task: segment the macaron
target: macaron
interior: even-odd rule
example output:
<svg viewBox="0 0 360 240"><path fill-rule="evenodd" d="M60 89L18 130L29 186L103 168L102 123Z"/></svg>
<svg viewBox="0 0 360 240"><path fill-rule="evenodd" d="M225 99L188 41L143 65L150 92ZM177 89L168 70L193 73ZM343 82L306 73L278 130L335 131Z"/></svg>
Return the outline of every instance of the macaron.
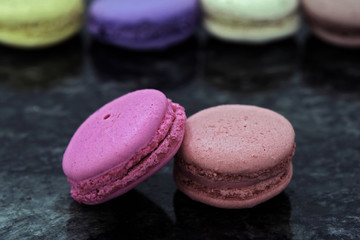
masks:
<svg viewBox="0 0 360 240"><path fill-rule="evenodd" d="M281 193L288 185L292 177L292 164L291 160L295 152L295 132L289 121L276 112L260 107L245 105L221 105L200 111L189 118L186 123L183 143L175 158L174 177L179 190L194 200L213 206L221 208L250 208L266 201Z"/></svg>
<svg viewBox="0 0 360 240"><path fill-rule="evenodd" d="M90 6L87 27L90 33L100 41L122 47L139 50L163 49L180 42L188 38L196 31L199 21L199 9L197 0L154 0L150 1L144 0L134 0L130 1L124 0L97 0Z"/></svg>
<svg viewBox="0 0 360 240"><path fill-rule="evenodd" d="M315 35L329 43L346 47L360 47L360 0L354 0L332 1L326 0L302 0L302 7L308 24Z"/></svg>
<svg viewBox="0 0 360 240"><path fill-rule="evenodd" d="M29 0L25 1L19 0L2 0L0 3L0 43L16 47L29 48L34 48L43 47L56 44L67 39L76 33L82 27L82 18L84 10L84 4L82 0Z"/></svg>
<svg viewBox="0 0 360 240"><path fill-rule="evenodd" d="M106 104L94 113L77 129L65 151L62 164L64 172L71 186L71 196L78 202L90 205L102 203L119 196L125 193L149 177L171 160L179 148L183 138L186 118L184 108L168 99L161 91L150 89L145 89L126 94Z"/></svg>
<svg viewBox="0 0 360 240"><path fill-rule="evenodd" d="M269 0L265 1L261 0L201 0L201 4L204 12L204 25L208 32L212 35L223 40L256 43L262 43L290 36L294 34L298 29L300 21L298 10L298 0Z"/></svg>

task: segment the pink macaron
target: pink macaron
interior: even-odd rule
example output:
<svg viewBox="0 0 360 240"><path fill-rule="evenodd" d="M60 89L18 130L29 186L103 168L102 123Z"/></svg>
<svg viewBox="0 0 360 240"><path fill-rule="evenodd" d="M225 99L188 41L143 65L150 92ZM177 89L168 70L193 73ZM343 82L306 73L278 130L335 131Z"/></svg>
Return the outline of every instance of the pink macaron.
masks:
<svg viewBox="0 0 360 240"><path fill-rule="evenodd" d="M302 7L308 23L315 35L328 42L336 45L348 47L360 47L360 0L343 0L339 1L323 0L302 0Z"/></svg>
<svg viewBox="0 0 360 240"><path fill-rule="evenodd" d="M73 136L63 156L63 169L71 186L71 196L78 202L91 205L102 203L119 196L130 190L153 174L171 160L179 148L184 136L184 126L186 119L184 108L168 99L161 91L146 89L129 93L118 98L103 106L89 117L77 130Z"/></svg>
<svg viewBox="0 0 360 240"><path fill-rule="evenodd" d="M295 134L292 126L289 121L276 112L260 107L244 105L222 105L203 110L191 116L185 124L185 134L183 144L175 157L174 176L177 185L180 190L194 200L220 208L249 208L261 203L277 195L287 187L292 177L292 165L291 160L295 151Z"/></svg>

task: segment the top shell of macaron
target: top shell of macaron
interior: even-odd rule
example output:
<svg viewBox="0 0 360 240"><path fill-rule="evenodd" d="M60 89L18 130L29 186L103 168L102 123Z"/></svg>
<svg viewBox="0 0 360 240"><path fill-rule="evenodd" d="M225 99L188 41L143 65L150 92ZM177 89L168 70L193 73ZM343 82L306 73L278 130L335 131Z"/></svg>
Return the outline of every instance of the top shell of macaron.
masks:
<svg viewBox="0 0 360 240"><path fill-rule="evenodd" d="M62 18L70 13L77 11L83 12L84 4L82 0L21 0L0 0L0 23L5 22L9 24L29 23L58 18Z"/></svg>
<svg viewBox="0 0 360 240"><path fill-rule="evenodd" d="M343 24L345 28L350 26L355 27L360 27L360 0L343 0L339 1L323 0L302 0L302 4L308 13L313 16L320 20L326 21L330 24L333 23L339 25Z"/></svg>
<svg viewBox="0 0 360 240"><path fill-rule="evenodd" d="M90 7L89 14L93 17L98 17L106 21L106 20L113 21L111 20L123 21L127 23L143 21L149 20L152 21L160 20L159 21L176 16L180 13L188 12L190 10L192 11L198 8L198 4L197 0L130 0L99 0L94 2Z"/></svg>
<svg viewBox="0 0 360 240"><path fill-rule="evenodd" d="M294 12L297 8L299 3L298 0L235 0L201 0L202 5L206 13L210 15L221 16L230 20L275 20L286 16Z"/></svg>
<svg viewBox="0 0 360 240"><path fill-rule="evenodd" d="M162 92L150 89L146 89L129 93L110 102L102 107L90 116L78 129L73 136L64 154L63 163L63 168L66 175L73 180L84 180L97 175L116 166L127 163L136 154L147 145L156 134L158 129L162 122L168 108L168 100Z"/></svg>
<svg viewBox="0 0 360 240"><path fill-rule="evenodd" d="M191 116L187 121L185 125L185 134L183 142L178 155L192 165L198 166L204 169L213 170L220 173L228 173L232 174L243 173L251 173L267 169L276 165L287 158L293 151L295 135L293 128L289 121L279 114L273 111L255 106L239 105L222 105L203 110Z"/></svg>

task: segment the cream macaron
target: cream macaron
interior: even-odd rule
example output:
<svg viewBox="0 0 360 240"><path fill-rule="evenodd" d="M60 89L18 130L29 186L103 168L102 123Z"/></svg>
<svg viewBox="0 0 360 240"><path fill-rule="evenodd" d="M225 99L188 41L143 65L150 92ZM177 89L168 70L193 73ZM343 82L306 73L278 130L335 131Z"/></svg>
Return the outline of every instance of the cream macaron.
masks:
<svg viewBox="0 0 360 240"><path fill-rule="evenodd" d="M201 0L201 3L205 17L204 22L205 27L209 33L218 38L231 41L240 41L258 43L266 42L287 37L295 33L299 29L300 19L298 9L299 1L297 0L218 0Z"/></svg>

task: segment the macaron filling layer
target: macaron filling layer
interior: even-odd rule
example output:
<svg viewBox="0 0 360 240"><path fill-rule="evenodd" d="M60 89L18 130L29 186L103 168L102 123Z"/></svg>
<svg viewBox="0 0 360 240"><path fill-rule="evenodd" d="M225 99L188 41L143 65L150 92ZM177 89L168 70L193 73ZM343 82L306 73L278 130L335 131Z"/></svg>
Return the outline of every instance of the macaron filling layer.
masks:
<svg viewBox="0 0 360 240"><path fill-rule="evenodd" d="M296 32L299 27L300 23L300 18L297 13L293 13L283 18L276 20L272 20L260 21L256 20L253 22L245 20L246 21L236 21L232 23L227 20L223 21L212 18L205 18L205 27L210 33L219 38L232 41L242 41L255 43L259 43L266 42L278 39L287 37L292 35Z"/></svg>
<svg viewBox="0 0 360 240"><path fill-rule="evenodd" d="M270 191L284 181L289 180L292 175L292 164L290 164L288 168L284 171L277 175L263 181L259 181L254 184L247 186L228 188L213 188L191 180L185 178L177 177L178 179L180 178L183 183L187 185L188 188L195 191L199 191L205 194L211 198L223 200L236 201L243 201L252 199L257 197L265 192Z"/></svg>
<svg viewBox="0 0 360 240"><path fill-rule="evenodd" d="M69 19L66 18L56 19L49 21L41 23L29 23L18 25L9 25L5 26L0 24L0 30L4 30L10 32L18 32L22 34L26 31L26 36L34 36L36 37L44 35L58 31L63 31L61 30L66 29L70 26L75 25L80 27L79 21L81 18L80 14Z"/></svg>
<svg viewBox="0 0 360 240"><path fill-rule="evenodd" d="M297 11L294 11L289 14L281 18L272 20L239 20L226 18L225 16L218 16L207 14L206 15L206 20L215 22L218 24L224 25L230 27L230 26L236 28L245 28L249 27L254 28L260 28L273 27L282 25L287 24L287 23L295 18L298 18L298 14Z"/></svg>
<svg viewBox="0 0 360 240"><path fill-rule="evenodd" d="M213 198L222 199L226 200L227 199L245 200L250 199L262 192L270 190L273 186L275 187L279 185L284 179L288 179L292 172L292 167L291 160L295 152L295 145L294 143L293 151L287 158L283 159L280 163L269 169L247 174L229 174L216 172L209 170L204 170L196 166L184 162L177 155L175 165L175 178L187 187L186 188L197 190Z"/></svg>
<svg viewBox="0 0 360 240"><path fill-rule="evenodd" d="M115 167L94 177L77 182L69 178L68 179L72 186L71 193L72 196L76 201L90 204L93 202L104 201L123 189L127 186L139 179L152 169L167 160L168 152L177 147L182 142L182 136L177 133L182 130L186 117L183 108L179 105L168 100L168 109L156 133L148 145L139 151L134 157L124 164Z"/></svg>

